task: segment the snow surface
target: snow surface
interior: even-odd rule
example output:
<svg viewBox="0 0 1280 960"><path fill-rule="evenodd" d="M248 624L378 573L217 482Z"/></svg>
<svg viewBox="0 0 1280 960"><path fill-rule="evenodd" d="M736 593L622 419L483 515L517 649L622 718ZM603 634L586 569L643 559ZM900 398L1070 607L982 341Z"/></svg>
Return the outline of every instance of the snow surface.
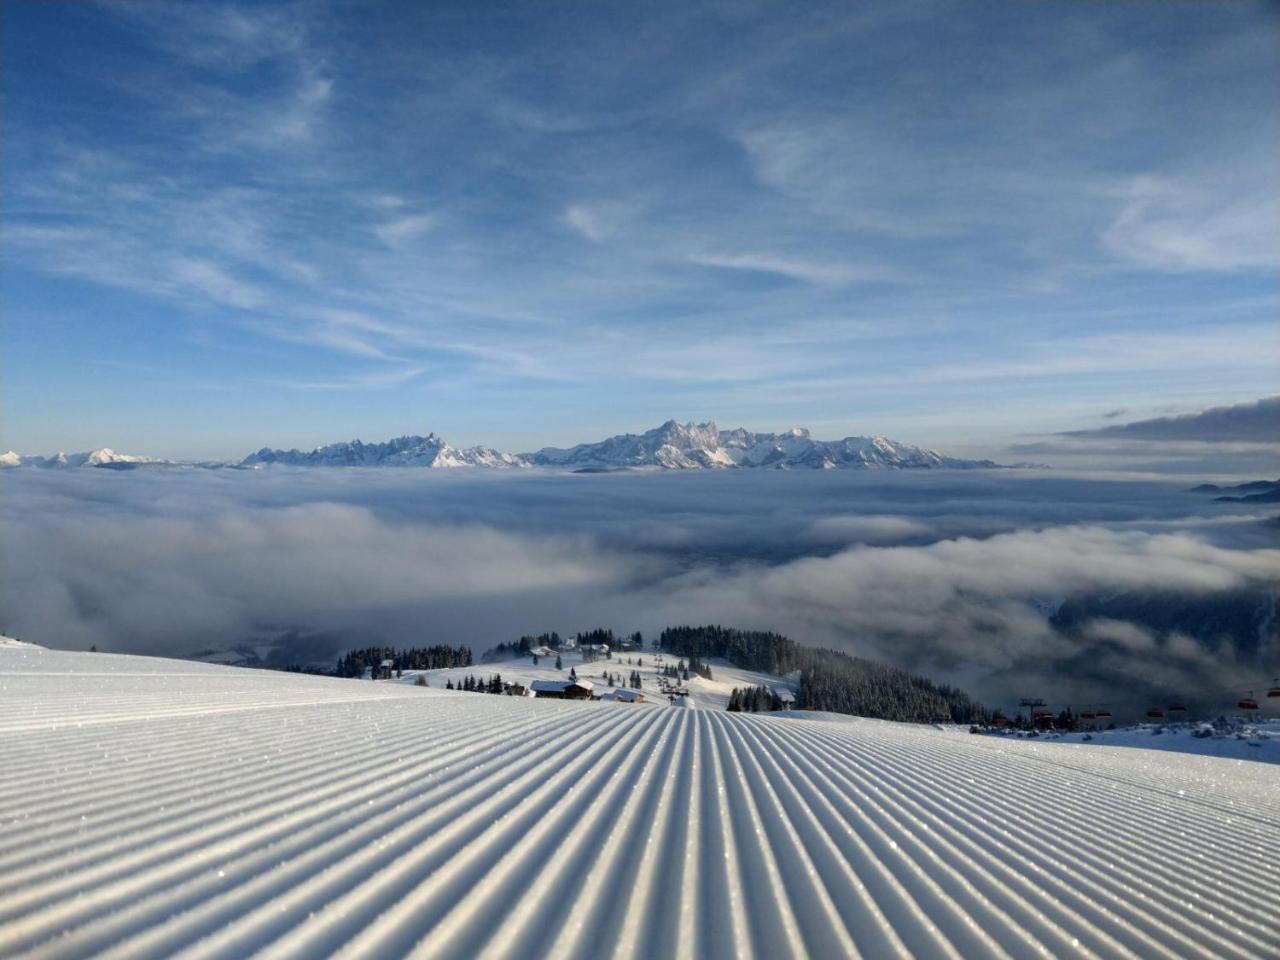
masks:
<svg viewBox="0 0 1280 960"><path fill-rule="evenodd" d="M1150 750L1188 753L1280 764L1280 720L1251 721L1240 717L1226 717L1223 723L1140 724L1111 730L1041 733L1036 736L1050 742L1099 746L1137 747ZM1003 736L1027 736L1023 734L1008 733Z"/></svg>
<svg viewBox="0 0 1280 960"><path fill-rule="evenodd" d="M681 658L649 651L615 653L612 659L602 658L587 663L577 652L561 653L562 669L556 670L554 650L550 657L540 655L538 664L533 666L531 656L477 664L471 667L404 672L400 682L416 683L419 672L424 674L430 686L443 688L450 680L456 685L469 675L486 680L495 673L505 681L527 686L538 680L568 680L571 668L581 680L592 682L598 693L608 689L603 680L603 673L613 674L624 688L632 671L640 673L642 684L640 689L647 701L667 705L668 695L663 692L662 667L679 665ZM774 675L739 669L720 659L711 659L712 679L708 680L691 673L688 682L670 681L671 686L685 691L683 696L689 706L705 709L725 710L733 688L764 685L782 691L789 688L790 681Z"/></svg>
<svg viewBox="0 0 1280 960"><path fill-rule="evenodd" d="M1273 765L1149 751L969 736L952 731L843 718L831 721L468 694L393 682L348 681L116 655L60 652L24 645L0 648L0 952L7 957L482 957L1142 957L1258 958L1280 956L1280 770Z"/></svg>

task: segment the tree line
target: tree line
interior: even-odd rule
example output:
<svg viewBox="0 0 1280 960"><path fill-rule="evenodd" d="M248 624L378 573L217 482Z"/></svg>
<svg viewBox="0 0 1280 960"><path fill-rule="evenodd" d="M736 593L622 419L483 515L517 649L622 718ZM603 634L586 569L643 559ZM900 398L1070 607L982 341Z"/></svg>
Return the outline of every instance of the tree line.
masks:
<svg viewBox="0 0 1280 960"><path fill-rule="evenodd" d="M757 687L734 688L731 693L727 707L729 712L751 712L780 710L792 706L787 703L772 690L762 685Z"/></svg>
<svg viewBox="0 0 1280 960"><path fill-rule="evenodd" d="M484 653L482 660L486 662L512 659L529 654L531 650L541 647L557 649L561 646L562 640L561 635L555 631L534 635L522 635L518 640L509 642L502 642L491 648Z"/></svg>
<svg viewBox="0 0 1280 960"><path fill-rule="evenodd" d="M704 657L722 657L739 668L782 675L800 673L793 707L910 722L986 723L993 714L963 690L934 682L901 669L831 649L806 647L783 635L769 631L747 631L715 625L693 626L666 627L659 636L659 648L694 661Z"/></svg>
<svg viewBox="0 0 1280 960"><path fill-rule="evenodd" d="M993 713L962 690L934 682L901 669L831 649L808 647L773 631L747 631L715 625L666 627L654 643L656 648L682 658L677 665L664 665L662 673L669 678L687 681L691 674L712 678L705 658L720 657L739 668L765 673L797 676L793 708L824 711L911 722L990 723ZM436 645L419 648L369 647L347 653L339 659L335 675L356 678L370 668L377 677L383 661L392 661L392 672L473 666L470 648ZM484 656L486 660L526 654L537 647L560 648L563 640L557 632L521 636L518 641L499 645ZM779 709L783 701L766 687L735 689L729 709L749 711ZM614 644L616 635L604 627L578 634L579 642ZM625 639L639 646L643 637L633 633ZM491 687L491 681L477 681L481 687ZM626 682L634 686L634 675Z"/></svg>
<svg viewBox="0 0 1280 960"><path fill-rule="evenodd" d="M498 643L483 653L481 662L492 662L517 658L527 655L536 648L543 647L558 651L562 649L565 638L555 630L535 635L522 635L518 640ZM643 636L639 631L623 636L617 634L610 628L598 627L585 631L579 631L574 638L577 646L603 644L610 647L610 656L614 649L643 649Z"/></svg>
<svg viewBox="0 0 1280 960"><path fill-rule="evenodd" d="M476 677L470 674L460 680L455 684L453 680L447 680L444 689L500 695L512 695L523 692L525 688L519 684L504 682L499 674L495 673L487 679Z"/></svg>
<svg viewBox="0 0 1280 960"><path fill-rule="evenodd" d="M470 648L463 646L432 645L428 647L401 649L390 647L369 647L351 651L339 658L334 674L340 677L360 677L368 667L376 674L385 660L392 661L392 670L398 672L406 670L425 670L473 666L473 660Z"/></svg>

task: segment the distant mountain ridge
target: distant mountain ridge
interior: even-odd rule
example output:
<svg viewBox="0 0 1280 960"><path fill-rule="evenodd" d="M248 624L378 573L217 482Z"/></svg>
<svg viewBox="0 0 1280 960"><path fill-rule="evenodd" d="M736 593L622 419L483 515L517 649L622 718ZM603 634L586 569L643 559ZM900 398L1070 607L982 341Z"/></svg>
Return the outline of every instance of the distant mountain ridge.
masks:
<svg viewBox="0 0 1280 960"><path fill-rule="evenodd" d="M1264 504L1280 502L1280 480L1259 480L1228 486L1220 486L1216 484L1203 484L1193 488L1189 492L1204 493L1218 493L1223 495L1214 497L1215 502L1226 502Z"/></svg>
<svg viewBox="0 0 1280 960"><path fill-rule="evenodd" d="M835 441L814 441L807 430L798 428L782 433L758 433L742 429L720 430L714 422L680 424L672 420L644 433L615 435L604 440L566 448L546 447L534 452L513 455L482 447L454 448L434 434L404 437L376 445L354 441L323 446L308 452L264 448L241 461L240 466L257 467L276 463L297 466L415 466L442 468L483 466L505 468L540 467L587 471L642 469L684 470L750 468L994 468L999 466L990 460L967 460L948 457L935 451L881 437L851 437Z"/></svg>
<svg viewBox="0 0 1280 960"><path fill-rule="evenodd" d="M425 437L406 436L380 443L367 444L357 440L326 445L307 452L264 448L241 460L239 466L252 467L280 464L295 466L387 466L441 468L470 467L510 467L521 466L520 458L479 446L463 449L453 447L432 432Z"/></svg>
<svg viewBox="0 0 1280 960"><path fill-rule="evenodd" d="M758 433L742 429L720 430L714 422L682 425L673 420L645 433L618 435L599 442L580 444L570 448L546 448L522 457L534 465L583 469L615 469L655 467L666 469L770 468L995 468L996 463L947 457L935 451L881 437L850 437L833 441L814 440L806 429L797 428L781 433Z"/></svg>
<svg viewBox="0 0 1280 960"><path fill-rule="evenodd" d="M28 466L51 468L102 467L117 468L145 465L165 465L173 462L146 457L119 453L106 446L92 451L70 454L62 452L49 456L40 456L20 455L12 451L0 453L0 468Z"/></svg>
<svg viewBox="0 0 1280 960"><path fill-rule="evenodd" d="M797 428L780 433L755 432L744 429L722 430L713 422L680 424L672 420L644 433L615 435L604 440L565 448L547 447L531 453L509 454L485 447L455 448L434 433L371 443L354 440L326 445L310 450L263 448L234 463L184 464L190 466L254 469L279 465L301 467L341 467L498 468L506 469L538 467L584 472L605 472L617 470L689 470L759 468L788 469L989 469L1001 466L992 461L951 458L936 451L879 436L853 436L831 441L814 440L807 429ZM100 467L130 469L141 466L176 466L177 462L119 454L107 448L89 453L25 458L14 453L0 454L0 467Z"/></svg>

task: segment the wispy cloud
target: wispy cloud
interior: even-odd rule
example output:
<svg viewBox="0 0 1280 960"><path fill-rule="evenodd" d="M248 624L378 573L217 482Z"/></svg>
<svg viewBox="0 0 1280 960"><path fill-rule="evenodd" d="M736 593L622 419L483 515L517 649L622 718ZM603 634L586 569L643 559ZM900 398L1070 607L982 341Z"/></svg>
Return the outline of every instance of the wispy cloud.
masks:
<svg viewBox="0 0 1280 960"><path fill-rule="evenodd" d="M167 0L149 0L145 3L108 5L110 11L170 57L171 61L200 71L186 74L177 90L160 79L134 88L174 115L195 124L193 142L217 153L232 145L270 151L314 139L334 89L323 57L308 33L314 10L301 2L275 5L189 4ZM246 90L240 81L250 69L272 79Z"/></svg>
<svg viewBox="0 0 1280 960"><path fill-rule="evenodd" d="M873 12L820 5L802 11L659 3L630 24L604 7L574 19L575 43L549 62L542 52L570 26L559 9L526 18L495 56L482 27L433 7L405 8L395 25L322 2L304 1L62 5L47 53L68 81L58 99L44 96L38 75L7 85L5 268L32 290L49 274L127 293L131 322L163 333L179 318L199 328L214 379L338 382L331 365L445 368L459 395L433 397L442 412L479 417L494 382L551 421L564 409L589 410L604 386L631 422L647 420L655 391L697 406L786 405L770 418L809 421L879 414L894 403L991 417L984 387L1019 382L1045 406L1150 408L1169 399L1168 374L1210 402L1262 390L1274 308L1276 197L1268 147L1275 130L1277 52L1256 40L1274 20L1255 4L1178 14L1117 5L1100 12L999 4L963 18L929 3ZM77 324L106 323L89 291L67 285L64 315ZM49 5L28 5L11 29L48 16ZM380 415L394 417L393 391L379 388ZM712 49L704 40L730 28L736 43ZM1234 393L1223 393L1222 370L1235 363Z"/></svg>
<svg viewBox="0 0 1280 960"><path fill-rule="evenodd" d="M1119 256L1138 265L1172 272L1257 270L1280 273L1280 193L1274 189L1275 166L1272 148L1263 159L1245 167L1236 157L1223 157L1229 171L1217 169L1175 179L1140 176L1122 193L1122 207L1102 235L1105 245Z"/></svg>
<svg viewBox="0 0 1280 960"><path fill-rule="evenodd" d="M691 263L715 268L769 274L822 286L838 287L856 283L880 283L901 281L901 271L879 267L814 261L754 253L738 254L696 254L689 257Z"/></svg>
<svg viewBox="0 0 1280 960"><path fill-rule="evenodd" d="M608 217L602 215L597 211L582 205L572 205L565 210L564 219L567 224L591 241L599 242L607 238L614 228Z"/></svg>
<svg viewBox="0 0 1280 960"><path fill-rule="evenodd" d="M191 288L206 296L213 302L243 309L252 309L264 303L266 298L262 291L251 284L234 277L225 269L213 261L202 259L176 258L171 264L173 281L179 285Z"/></svg>
<svg viewBox="0 0 1280 960"><path fill-rule="evenodd" d="M427 367L414 367L398 370L394 369L362 374L357 374L329 380L316 380L304 381L286 380L273 382L286 388L309 391L348 391L397 387L415 380L427 372Z"/></svg>
<svg viewBox="0 0 1280 960"><path fill-rule="evenodd" d="M433 228L436 222L434 217L426 214L418 214L387 221L375 227L374 232L383 243L391 247L397 247L407 243L421 236Z"/></svg>

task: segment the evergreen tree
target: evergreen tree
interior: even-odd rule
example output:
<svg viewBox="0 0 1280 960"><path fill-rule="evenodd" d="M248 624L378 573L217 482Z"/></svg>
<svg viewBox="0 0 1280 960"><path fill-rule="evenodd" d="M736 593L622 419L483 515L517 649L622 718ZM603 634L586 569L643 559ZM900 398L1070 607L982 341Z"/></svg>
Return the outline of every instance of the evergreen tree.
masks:
<svg viewBox="0 0 1280 960"><path fill-rule="evenodd" d="M956 723L986 722L992 713L960 689L938 684L888 665L853 657L840 651L805 647L777 633L743 631L711 625L666 628L658 638L658 648L700 664L704 657L721 657L740 668L766 673L785 674L799 672L800 679L795 698L796 708L822 710L905 721L931 722L944 717ZM767 690L763 700L766 705L781 699Z"/></svg>
<svg viewBox="0 0 1280 960"><path fill-rule="evenodd" d="M555 667L558 671L563 669L561 656L557 652L555 663Z"/></svg>
<svg viewBox="0 0 1280 960"><path fill-rule="evenodd" d="M469 648L436 645L431 647L400 649L389 647L371 647L349 651L338 659L334 674L343 677L360 677L368 668L377 673L383 660L391 660L395 676L402 676L403 670L426 670L470 666L473 659Z"/></svg>

